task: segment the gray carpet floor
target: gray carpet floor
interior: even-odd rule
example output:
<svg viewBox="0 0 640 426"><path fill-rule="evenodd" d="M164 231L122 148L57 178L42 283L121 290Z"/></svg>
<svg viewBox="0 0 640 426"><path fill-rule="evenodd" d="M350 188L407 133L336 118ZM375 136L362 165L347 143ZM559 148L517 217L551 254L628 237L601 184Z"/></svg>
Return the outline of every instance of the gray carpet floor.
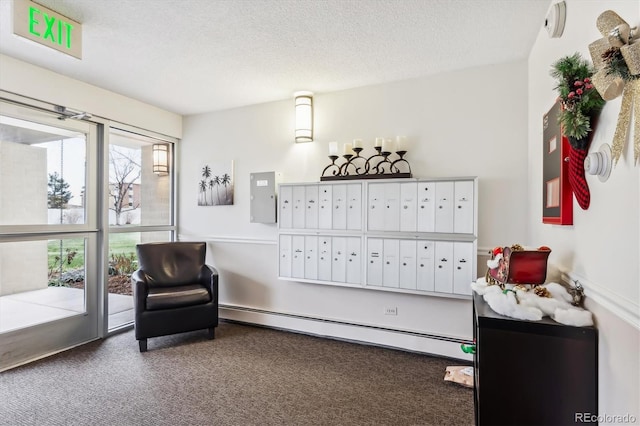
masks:
<svg viewBox="0 0 640 426"><path fill-rule="evenodd" d="M216 330L216 340L206 340L206 331L149 339L149 352L140 353L132 331L112 336L0 374L0 424L13 426L32 425L323 425L473 425L473 390L443 380L446 365L460 365L460 362L418 354L233 323L222 322Z"/></svg>

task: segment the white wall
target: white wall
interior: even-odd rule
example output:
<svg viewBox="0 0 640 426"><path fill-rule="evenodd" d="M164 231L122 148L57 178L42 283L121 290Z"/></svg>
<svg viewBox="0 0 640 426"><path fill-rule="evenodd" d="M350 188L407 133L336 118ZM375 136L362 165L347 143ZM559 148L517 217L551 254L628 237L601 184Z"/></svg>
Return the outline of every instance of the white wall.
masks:
<svg viewBox="0 0 640 426"><path fill-rule="evenodd" d="M526 64L521 62L479 68L376 86L315 95L315 142L297 145L293 141L293 100L186 117L180 154L179 199L179 226L182 239L208 239L211 259L221 274L221 303L272 311L468 339L472 337L470 301L281 281L277 279L276 225L249 224L249 176L251 172L274 171L283 173L283 182L318 181L322 170L328 163L328 141L335 140L343 143L359 137L365 140L365 154L372 154L374 137L407 135L409 143L408 158L415 177L458 176L479 176L479 248L526 241L527 180L526 107ZM268 319L263 316L255 321L274 321L282 327L461 357L457 344L442 349L439 342L355 328L322 326L292 319ZM197 198L201 167L206 163L235 160L235 206L197 207ZM383 316L384 306L398 307L398 316ZM522 96L514 96L513 87L523 86ZM224 309L222 315L237 318L239 314Z"/></svg>
<svg viewBox="0 0 640 426"><path fill-rule="evenodd" d="M47 198L46 149L0 140L0 211L0 222L4 225L47 223ZM0 244L0 296L44 288L47 286L47 241L29 241ZM22 179L15 179L20 175Z"/></svg>
<svg viewBox="0 0 640 426"><path fill-rule="evenodd" d="M370 144L375 136L407 135L411 144L408 157L416 177L478 175L480 184L479 249L515 243L552 246L550 266L556 273L565 270L587 287L587 306L594 313L599 331L600 414L616 415L632 414L640 418L639 326L640 238L640 168L632 164L632 149L628 146L607 184L588 176L592 196L591 207L586 212L574 205L574 226L554 226L541 224L541 120L556 98L549 71L552 61L579 50L588 59L588 44L601 36L594 25L598 14L610 7L633 25L640 24L640 6L636 0L590 1L566 0L568 18L563 38L550 40L542 29L527 63L501 64L394 83L315 96L316 141L309 144L293 144L293 101L278 102L185 118L180 162L179 199L179 224L183 238L209 239L210 257L221 273L221 303L292 314L462 338L471 338L470 302L282 281L276 280L276 226L249 223L249 172L281 171L286 182L317 181L326 159L328 141L362 138ZM182 137L182 121L180 116L0 54L0 89L81 110L174 137ZM268 316L225 309L224 316L293 329L460 357L453 347L440 341L360 327L339 327L292 317ZM197 207L199 168L204 162L235 160L235 206ZM592 150L611 141L620 105L620 99L607 103L596 130ZM382 316L384 306L398 306L398 317ZM524 80L528 82L528 96L523 94Z"/></svg>
<svg viewBox="0 0 640 426"><path fill-rule="evenodd" d="M106 90L33 65L0 53L0 89L39 100L81 111L89 112L95 116L104 118L158 133L178 138L182 137L182 116Z"/></svg>
<svg viewBox="0 0 640 426"><path fill-rule="evenodd" d="M640 167L633 165L633 128L622 157L606 183L600 182L595 176L586 176L591 193L591 204L588 210L583 210L574 202L574 226L556 226L541 224L542 200L542 116L553 104L557 95L553 89L556 82L549 74L551 64L560 58L578 52L585 58L591 60L588 50L588 44L602 37L596 27L596 18L607 9L613 10L633 26L640 24L640 3L636 0L606 1L586 1L567 0L567 19L563 37L551 40L541 29L528 61L529 83L529 131L529 171L528 188L530 209L528 220L531 245L547 245L553 249L550 259L550 268L580 281L586 287L587 307L594 313L599 331L599 346L600 412L612 415L632 414L640 421L639 402L640 398L640 231L639 222ZM604 143L611 144L621 103L619 98L606 104L595 130L591 151L595 151ZM635 112L640 120L640 111Z"/></svg>

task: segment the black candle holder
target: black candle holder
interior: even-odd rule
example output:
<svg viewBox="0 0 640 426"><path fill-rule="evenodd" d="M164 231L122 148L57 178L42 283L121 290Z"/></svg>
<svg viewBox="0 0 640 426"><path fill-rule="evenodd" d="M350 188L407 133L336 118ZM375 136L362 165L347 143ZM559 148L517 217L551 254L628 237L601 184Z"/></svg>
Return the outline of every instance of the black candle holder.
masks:
<svg viewBox="0 0 640 426"><path fill-rule="evenodd" d="M388 178L412 178L410 163L404 157L407 152L406 150L396 151L398 158L394 159L390 158L394 153L383 151L381 146L375 146L376 153L368 158L359 155L363 148L354 148L355 155L349 154L342 155L346 161L342 165L335 164L339 157L336 155L330 155L331 164L324 168L320 180L325 181L338 180Z"/></svg>

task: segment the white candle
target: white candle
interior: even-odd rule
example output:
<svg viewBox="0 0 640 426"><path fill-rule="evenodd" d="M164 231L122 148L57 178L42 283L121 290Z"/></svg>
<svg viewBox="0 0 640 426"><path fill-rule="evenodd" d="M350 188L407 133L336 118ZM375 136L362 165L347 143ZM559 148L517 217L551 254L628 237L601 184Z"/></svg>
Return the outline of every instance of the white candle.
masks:
<svg viewBox="0 0 640 426"><path fill-rule="evenodd" d="M393 140L394 139L385 139L382 144L382 152L386 152L390 153L395 152L395 144Z"/></svg>
<svg viewBox="0 0 640 426"><path fill-rule="evenodd" d="M397 151L405 151L407 150L406 143L406 136L398 136L396 137Z"/></svg>
<svg viewBox="0 0 640 426"><path fill-rule="evenodd" d="M384 139L385 138L377 137L375 139L375 147L382 147Z"/></svg>
<svg viewBox="0 0 640 426"><path fill-rule="evenodd" d="M363 144L361 139L354 139L353 142L353 148L363 148Z"/></svg>
<svg viewBox="0 0 640 426"><path fill-rule="evenodd" d="M333 142L329 142L329 155L332 156L337 156L338 154L338 142L332 141Z"/></svg>
<svg viewBox="0 0 640 426"><path fill-rule="evenodd" d="M352 146L352 144L350 143L345 143L343 149L343 155L353 155Z"/></svg>

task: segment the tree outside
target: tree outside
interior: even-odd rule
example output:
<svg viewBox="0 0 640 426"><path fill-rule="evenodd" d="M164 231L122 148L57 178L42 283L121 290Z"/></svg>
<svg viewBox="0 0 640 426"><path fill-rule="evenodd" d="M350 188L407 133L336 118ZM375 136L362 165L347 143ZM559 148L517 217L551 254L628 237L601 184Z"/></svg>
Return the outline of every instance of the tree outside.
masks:
<svg viewBox="0 0 640 426"><path fill-rule="evenodd" d="M109 173L109 194L110 200L109 209L115 212L116 225L122 225L122 221L123 213L130 212L140 207L139 201L130 198L130 194L133 190L134 185L138 185L141 175L141 167L140 150L130 149L112 146L109 151L109 160L110 164Z"/></svg>
<svg viewBox="0 0 640 426"><path fill-rule="evenodd" d="M61 209L65 208L72 197L72 194L69 190L69 184L56 172L49 174L48 189L48 207L54 209Z"/></svg>

